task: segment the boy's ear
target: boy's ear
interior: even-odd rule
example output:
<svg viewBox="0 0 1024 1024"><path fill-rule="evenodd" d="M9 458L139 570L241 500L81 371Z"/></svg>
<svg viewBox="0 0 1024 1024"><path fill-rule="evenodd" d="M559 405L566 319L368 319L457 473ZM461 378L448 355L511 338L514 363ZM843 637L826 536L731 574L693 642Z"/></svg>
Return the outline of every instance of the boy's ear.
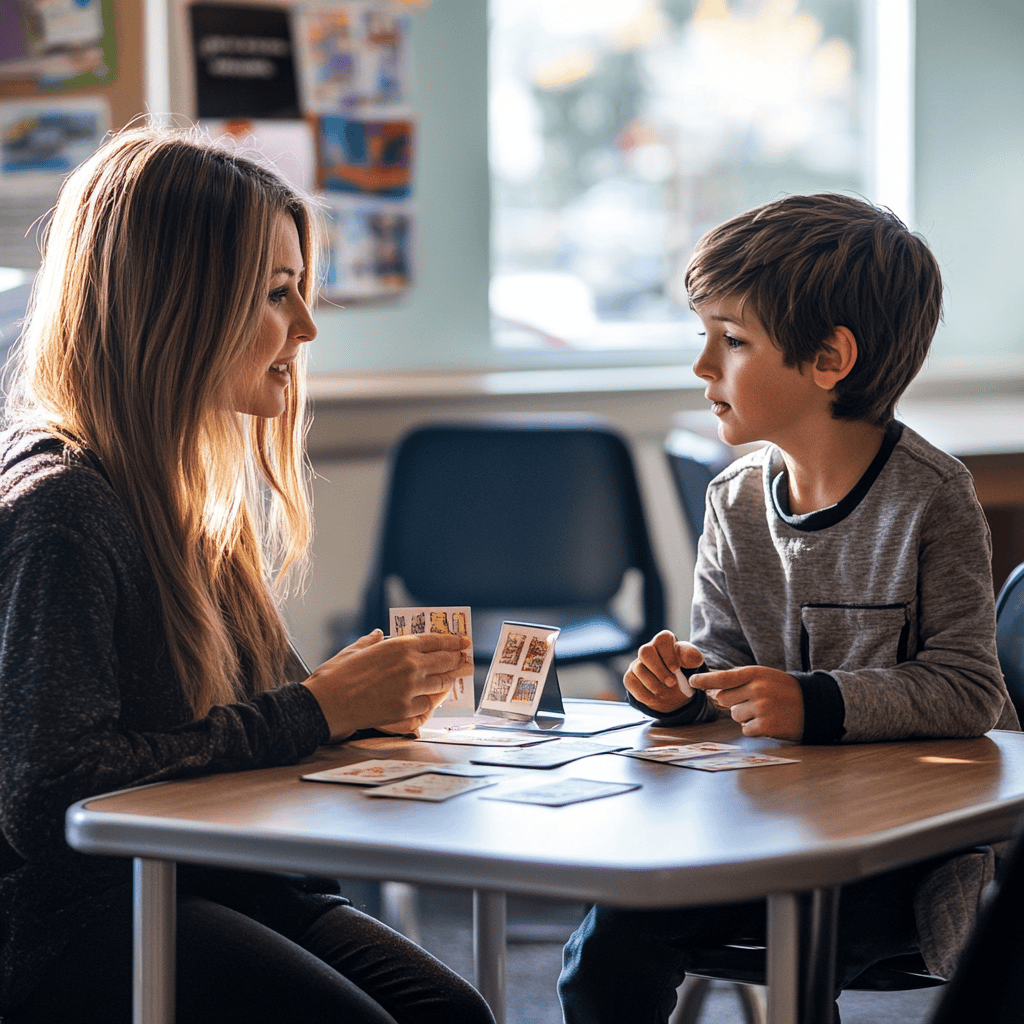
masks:
<svg viewBox="0 0 1024 1024"><path fill-rule="evenodd" d="M838 326L824 343L822 348L815 358L812 368L812 373L815 383L824 390L830 391L850 373L856 361L858 353L857 342L852 332L846 327Z"/></svg>

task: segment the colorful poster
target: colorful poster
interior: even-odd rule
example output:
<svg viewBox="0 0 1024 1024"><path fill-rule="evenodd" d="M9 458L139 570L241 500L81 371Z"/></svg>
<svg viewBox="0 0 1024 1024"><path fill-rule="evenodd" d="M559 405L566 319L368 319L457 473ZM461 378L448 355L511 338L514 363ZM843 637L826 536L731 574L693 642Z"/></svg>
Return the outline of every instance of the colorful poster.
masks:
<svg viewBox="0 0 1024 1024"><path fill-rule="evenodd" d="M329 212L330 259L324 295L339 301L383 298L396 295L409 286L413 279L413 244L414 216L411 204L326 194L325 198Z"/></svg>
<svg viewBox="0 0 1024 1024"><path fill-rule="evenodd" d="M308 4L296 14L296 35L302 71L300 78L305 110L319 114L352 113L366 116L409 103L409 17L405 11L378 4L351 3L326 5Z"/></svg>
<svg viewBox="0 0 1024 1024"><path fill-rule="evenodd" d="M318 184L327 190L371 194L381 197L400 198L409 197L411 190L413 123L407 119L366 121L342 116L328 115L319 119L318 158Z"/></svg>
<svg viewBox="0 0 1024 1024"><path fill-rule="evenodd" d="M0 191L10 191L15 188L23 194L29 192L55 196L62 178L97 148L109 126L109 108L105 100L96 98L73 100L14 100L0 103Z"/></svg>
<svg viewBox="0 0 1024 1024"><path fill-rule="evenodd" d="M0 79L34 79L40 89L64 89L93 87L111 82L116 77L117 57L112 0L0 0Z"/></svg>

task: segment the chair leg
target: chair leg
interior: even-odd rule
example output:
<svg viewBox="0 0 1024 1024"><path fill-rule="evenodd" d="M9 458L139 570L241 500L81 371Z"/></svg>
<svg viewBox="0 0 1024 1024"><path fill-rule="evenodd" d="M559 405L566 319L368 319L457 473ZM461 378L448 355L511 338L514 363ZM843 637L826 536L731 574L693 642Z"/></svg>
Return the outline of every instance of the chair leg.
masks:
<svg viewBox="0 0 1024 1024"><path fill-rule="evenodd" d="M766 1010L761 987L743 984L738 984L733 988L742 1005L744 1024L767 1024Z"/></svg>
<svg viewBox="0 0 1024 1024"><path fill-rule="evenodd" d="M697 1024L710 989L711 983L708 979L688 977L679 988L676 1006L669 1018L669 1024Z"/></svg>
<svg viewBox="0 0 1024 1024"><path fill-rule="evenodd" d="M677 1004L669 1019L669 1024L697 1024L710 991L711 981L705 978L688 977L680 988ZM765 1004L759 986L736 983L729 984L740 1002L744 1024L767 1024Z"/></svg>
<svg viewBox="0 0 1024 1024"><path fill-rule="evenodd" d="M417 890L415 886L397 882L382 882L380 887L381 891L381 918L383 922L401 933L415 943L420 944Z"/></svg>

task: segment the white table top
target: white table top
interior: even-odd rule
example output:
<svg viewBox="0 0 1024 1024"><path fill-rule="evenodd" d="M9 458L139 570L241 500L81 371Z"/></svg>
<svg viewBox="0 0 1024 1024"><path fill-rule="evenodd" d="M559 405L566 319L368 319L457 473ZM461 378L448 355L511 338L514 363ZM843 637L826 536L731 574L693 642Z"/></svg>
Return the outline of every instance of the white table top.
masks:
<svg viewBox="0 0 1024 1024"><path fill-rule="evenodd" d="M446 762L469 760L479 748L386 740L323 748L302 764L167 783L85 800L68 810L69 843L82 851L315 874L374 878L537 894L640 907L701 904L844 883L929 856L1008 836L1024 810L1024 734L996 732L975 740L947 740L832 747L802 747L742 738L731 722L678 729L631 728L596 738L644 745L717 739L797 758L799 763L712 774L604 753L551 771L503 768L499 786L458 796L442 804L367 798L358 787L300 781L301 774L377 756ZM483 798L556 776L642 783L640 790L559 809L495 801Z"/></svg>

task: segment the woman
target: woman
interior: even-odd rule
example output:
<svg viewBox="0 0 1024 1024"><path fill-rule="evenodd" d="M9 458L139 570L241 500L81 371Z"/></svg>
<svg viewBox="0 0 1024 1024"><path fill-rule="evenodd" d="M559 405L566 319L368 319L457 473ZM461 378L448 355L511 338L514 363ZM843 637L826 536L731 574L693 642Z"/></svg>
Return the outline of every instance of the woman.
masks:
<svg viewBox="0 0 1024 1024"><path fill-rule="evenodd" d="M311 673L297 672L275 597L302 563L310 535L301 450L304 427L303 348L317 333L309 312L318 248L315 220L304 200L274 173L188 133L139 129L118 134L70 176L61 193L48 233L0 448L0 1011L12 1022L130 1020L131 908L130 862L75 854L63 842L64 810L90 794L183 776L290 763L363 728L409 731L426 719L453 681L463 642L458 637L364 637ZM177 1020L183 1022L485 1022L494 1020L477 992L424 951L349 906L331 882L183 867L179 871Z"/></svg>

